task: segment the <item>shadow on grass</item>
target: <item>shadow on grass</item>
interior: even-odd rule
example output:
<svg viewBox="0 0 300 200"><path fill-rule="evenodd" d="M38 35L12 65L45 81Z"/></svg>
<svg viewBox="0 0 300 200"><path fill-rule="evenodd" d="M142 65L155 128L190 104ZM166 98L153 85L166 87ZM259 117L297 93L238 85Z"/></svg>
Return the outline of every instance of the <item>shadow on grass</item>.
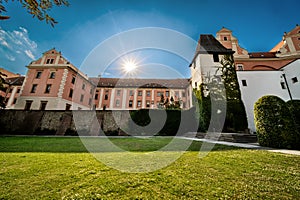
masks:
<svg viewBox="0 0 300 200"><path fill-rule="evenodd" d="M181 139L169 137L136 138L132 137L115 138L87 137L83 138L75 137L55 137L33 136L0 136L0 152L41 152L64 153L76 153L99 152L120 152L124 151L141 152L148 152L155 151L159 150L167 145L172 141L174 146L164 151L201 151L200 150L203 143L199 141L192 141ZM240 149L241 148L235 147L216 144L211 151L224 151ZM90 147L88 152L86 147L82 141ZM112 146L116 146L119 148L109 148ZM186 150L186 146L188 149Z"/></svg>

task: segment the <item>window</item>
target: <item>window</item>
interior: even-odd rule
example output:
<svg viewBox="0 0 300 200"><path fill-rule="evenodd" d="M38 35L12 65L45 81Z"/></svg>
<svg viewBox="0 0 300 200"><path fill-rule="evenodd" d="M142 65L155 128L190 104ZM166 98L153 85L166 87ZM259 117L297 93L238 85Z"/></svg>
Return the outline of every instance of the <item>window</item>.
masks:
<svg viewBox="0 0 300 200"><path fill-rule="evenodd" d="M47 105L47 101L41 101L40 106L40 110L45 110Z"/></svg>
<svg viewBox="0 0 300 200"><path fill-rule="evenodd" d="M195 82L195 88L197 88L197 82Z"/></svg>
<svg viewBox="0 0 300 200"><path fill-rule="evenodd" d="M157 97L161 97L162 92L161 94L161 92L157 92Z"/></svg>
<svg viewBox="0 0 300 200"><path fill-rule="evenodd" d="M35 78L37 79L41 78L42 72L43 71L37 71Z"/></svg>
<svg viewBox="0 0 300 200"><path fill-rule="evenodd" d="M146 107L149 108L150 106L150 101L146 101Z"/></svg>
<svg viewBox="0 0 300 200"><path fill-rule="evenodd" d="M132 107L133 105L133 101L131 100L129 100L129 107Z"/></svg>
<svg viewBox="0 0 300 200"><path fill-rule="evenodd" d="M146 96L149 97L151 96L151 92L150 91L146 91Z"/></svg>
<svg viewBox="0 0 300 200"><path fill-rule="evenodd" d="M237 69L240 71L241 71L245 70L243 69L243 65L239 65L241 64L237 65Z"/></svg>
<svg viewBox="0 0 300 200"><path fill-rule="evenodd" d="M18 88L17 91L17 93L20 93L20 88Z"/></svg>
<svg viewBox="0 0 300 200"><path fill-rule="evenodd" d="M76 78L77 77L73 76L71 82L73 85L75 82Z"/></svg>
<svg viewBox="0 0 300 200"><path fill-rule="evenodd" d="M14 104L16 104L17 100L17 98L14 98L13 103Z"/></svg>
<svg viewBox="0 0 300 200"><path fill-rule="evenodd" d="M133 96L133 90L130 90L129 93L130 96Z"/></svg>
<svg viewBox="0 0 300 200"><path fill-rule="evenodd" d="M165 95L166 93L166 97L169 97L169 91L166 91Z"/></svg>
<svg viewBox="0 0 300 200"><path fill-rule="evenodd" d="M213 54L213 58L214 62L219 62L219 55L217 54Z"/></svg>
<svg viewBox="0 0 300 200"><path fill-rule="evenodd" d="M121 94L121 90L117 90L117 96L120 96Z"/></svg>
<svg viewBox="0 0 300 200"><path fill-rule="evenodd" d="M138 96L142 96L142 91L140 89L138 92Z"/></svg>
<svg viewBox="0 0 300 200"><path fill-rule="evenodd" d="M186 97L186 93L184 92L182 92L182 97Z"/></svg>
<svg viewBox="0 0 300 200"><path fill-rule="evenodd" d="M80 102L83 102L84 96L82 93L80 97Z"/></svg>
<svg viewBox="0 0 300 200"><path fill-rule="evenodd" d="M88 102L89 106L91 106L92 102L92 98L89 98L89 104Z"/></svg>
<svg viewBox="0 0 300 200"><path fill-rule="evenodd" d="M49 78L51 79L55 79L55 72L50 72L50 74Z"/></svg>
<svg viewBox="0 0 300 200"><path fill-rule="evenodd" d="M141 101L137 101L137 107L141 107Z"/></svg>
<svg viewBox="0 0 300 200"><path fill-rule="evenodd" d="M31 100L26 100L26 102L24 110L30 110L31 106L33 101Z"/></svg>
<svg viewBox="0 0 300 200"><path fill-rule="evenodd" d="M51 84L47 84L46 86L45 93L50 93L51 87L52 85Z"/></svg>
<svg viewBox="0 0 300 200"><path fill-rule="evenodd" d="M247 84L246 80L242 80L242 84L243 86L247 86Z"/></svg>
<svg viewBox="0 0 300 200"><path fill-rule="evenodd" d="M47 59L46 62L46 64L53 64L54 63L54 59Z"/></svg>
<svg viewBox="0 0 300 200"><path fill-rule="evenodd" d="M297 77L294 77L290 80L292 80L292 83L297 83L298 81Z"/></svg>
<svg viewBox="0 0 300 200"><path fill-rule="evenodd" d="M95 96L95 100L98 100L98 93L96 93Z"/></svg>
<svg viewBox="0 0 300 200"><path fill-rule="evenodd" d="M85 86L85 82L84 84L83 82L82 89L85 90L86 84Z"/></svg>
<svg viewBox="0 0 300 200"><path fill-rule="evenodd" d="M105 96L104 100L108 100L108 94L105 94Z"/></svg>
<svg viewBox="0 0 300 200"><path fill-rule="evenodd" d="M225 35L224 40L225 41L229 40L228 39Z"/></svg>
<svg viewBox="0 0 300 200"><path fill-rule="evenodd" d="M179 92L177 90L175 93L175 97L179 97Z"/></svg>
<svg viewBox="0 0 300 200"><path fill-rule="evenodd" d="M120 106L120 100L118 98L116 101L116 105L115 103L116 107L118 107Z"/></svg>
<svg viewBox="0 0 300 200"><path fill-rule="evenodd" d="M286 86L284 82L280 82L281 86L282 89L286 89Z"/></svg>
<svg viewBox="0 0 300 200"><path fill-rule="evenodd" d="M71 104L66 103L65 111L66 110L71 110Z"/></svg>
<svg viewBox="0 0 300 200"><path fill-rule="evenodd" d="M37 84L33 84L31 89L31 93L35 93L36 92Z"/></svg>
<svg viewBox="0 0 300 200"><path fill-rule="evenodd" d="M73 96L73 89L70 89L69 93L69 97L72 98Z"/></svg>

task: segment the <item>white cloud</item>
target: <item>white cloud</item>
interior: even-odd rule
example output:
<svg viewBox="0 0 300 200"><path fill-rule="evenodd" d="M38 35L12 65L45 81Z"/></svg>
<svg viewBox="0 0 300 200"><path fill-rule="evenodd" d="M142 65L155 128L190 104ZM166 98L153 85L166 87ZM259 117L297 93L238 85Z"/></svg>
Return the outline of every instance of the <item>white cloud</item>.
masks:
<svg viewBox="0 0 300 200"><path fill-rule="evenodd" d="M5 55L7 59L11 61L15 61L17 59L15 57L7 54Z"/></svg>
<svg viewBox="0 0 300 200"><path fill-rule="evenodd" d="M33 60L35 60L36 59L32 52L30 50L26 50L24 51L27 56Z"/></svg>
<svg viewBox="0 0 300 200"><path fill-rule="evenodd" d="M14 30L4 30L1 26L0 28L0 57L1 63L5 68L12 69L18 69L15 71L20 73L21 72L26 70L22 68L25 66L23 65L25 65L33 60L35 60L38 51L38 47L35 41L31 40L29 36L29 33L27 29L23 27L19 27L18 29Z"/></svg>

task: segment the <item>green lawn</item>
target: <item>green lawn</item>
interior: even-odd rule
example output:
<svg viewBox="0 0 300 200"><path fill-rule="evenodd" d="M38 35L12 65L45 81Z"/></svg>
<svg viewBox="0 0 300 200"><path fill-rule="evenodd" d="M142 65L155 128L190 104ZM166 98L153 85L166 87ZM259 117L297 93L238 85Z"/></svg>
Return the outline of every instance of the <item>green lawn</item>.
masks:
<svg viewBox="0 0 300 200"><path fill-rule="evenodd" d="M145 173L125 173L111 168L96 160L94 156L86 151L79 138L49 137L0 137L0 187L0 199L300 199L300 157L258 150L248 150L218 145L206 157L199 159L200 142L194 142L185 154L169 166L153 172ZM126 150L130 150L137 154L158 149L170 142L171 138L159 138L145 139L123 138L121 139L112 139L111 142ZM127 154L123 152L97 152L96 155L114 157ZM90 139L101 143L101 139L91 138ZM182 144L182 140L178 138L178 145Z"/></svg>

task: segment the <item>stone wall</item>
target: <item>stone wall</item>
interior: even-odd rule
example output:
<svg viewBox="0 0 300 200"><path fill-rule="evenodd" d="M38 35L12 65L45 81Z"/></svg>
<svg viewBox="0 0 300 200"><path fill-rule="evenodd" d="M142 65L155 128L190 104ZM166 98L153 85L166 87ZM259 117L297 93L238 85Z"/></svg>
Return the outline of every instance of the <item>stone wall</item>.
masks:
<svg viewBox="0 0 300 200"><path fill-rule="evenodd" d="M56 135L101 135L101 130L110 135L119 135L120 129L124 129L128 123L129 115L129 111L58 111L48 111L33 110L29 111L19 110L0 110L0 134L3 135Z"/></svg>

